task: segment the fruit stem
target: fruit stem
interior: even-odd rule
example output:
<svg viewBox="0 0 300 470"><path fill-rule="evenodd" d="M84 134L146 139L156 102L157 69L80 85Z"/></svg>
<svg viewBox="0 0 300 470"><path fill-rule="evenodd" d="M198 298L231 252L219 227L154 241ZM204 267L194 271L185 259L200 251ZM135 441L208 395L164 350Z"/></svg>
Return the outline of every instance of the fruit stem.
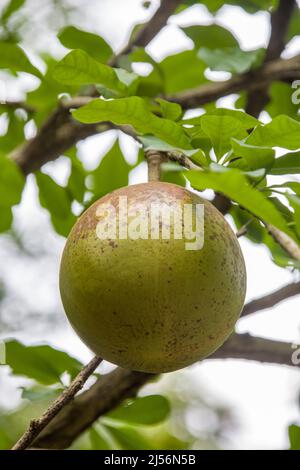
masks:
<svg viewBox="0 0 300 470"><path fill-rule="evenodd" d="M158 181L160 180L161 170L161 164L164 158L162 153L156 150L150 150L146 151L146 158L148 165L148 180L149 182L154 181Z"/></svg>

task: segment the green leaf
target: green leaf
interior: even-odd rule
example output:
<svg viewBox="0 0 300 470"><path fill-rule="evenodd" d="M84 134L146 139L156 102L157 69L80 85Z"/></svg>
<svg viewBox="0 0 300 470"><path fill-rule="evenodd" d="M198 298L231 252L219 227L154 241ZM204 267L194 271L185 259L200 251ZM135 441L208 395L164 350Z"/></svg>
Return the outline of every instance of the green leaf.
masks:
<svg viewBox="0 0 300 470"><path fill-rule="evenodd" d="M181 28L189 38L191 38L195 45L197 49L203 47L211 49L217 49L232 48L240 46L239 45L237 40L231 32L223 27L216 24L210 25L195 25Z"/></svg>
<svg viewBox="0 0 300 470"><path fill-rule="evenodd" d="M66 372L73 378L78 374L82 367L81 363L66 353L53 348L47 345L33 346L27 346L15 340L6 341L6 361L14 374L27 377L33 379L42 384L47 385L55 384L60 382L62 374Z"/></svg>
<svg viewBox="0 0 300 470"><path fill-rule="evenodd" d="M164 397L160 395L151 395L144 397L140 397L129 401L107 414L109 418L131 424L148 425L153 425L162 422L168 417L170 410L170 406L168 400Z"/></svg>
<svg viewBox="0 0 300 470"><path fill-rule="evenodd" d="M291 232L288 230L285 219L263 193L252 187L250 185L247 179L242 173L235 169L225 169L226 171L219 172L205 171L189 171L184 174L194 188L200 190L204 190L209 188L222 193L248 210L266 223L270 224L287 233L291 236Z"/></svg>
<svg viewBox="0 0 300 470"><path fill-rule="evenodd" d="M120 148L118 140L116 141L112 147L102 160L97 168L91 173L93 180L93 184L92 189L96 197L99 198L108 193L114 190L128 185L129 172L131 171L133 167L127 163Z"/></svg>
<svg viewBox="0 0 300 470"><path fill-rule="evenodd" d="M193 88L206 82L207 80L204 75L207 66L198 58L195 50L186 51L170 56L166 57L163 61L158 64L164 79L164 92L167 94L171 94L179 92L186 89Z"/></svg>
<svg viewBox="0 0 300 470"><path fill-rule="evenodd" d="M207 115L220 116L227 116L232 117L238 120L243 128L246 130L251 129L255 127L259 124L258 120L244 111L243 110L223 108L216 108L209 110L203 115L188 119L184 119L180 122L183 124L194 125L194 126L201 125L202 118Z"/></svg>
<svg viewBox="0 0 300 470"><path fill-rule="evenodd" d="M181 117L182 113L182 109L180 105L176 103L173 103L163 99L157 98L156 100L160 105L162 116L163 117L167 119L169 119L173 121L176 121Z"/></svg>
<svg viewBox="0 0 300 470"><path fill-rule="evenodd" d="M101 62L107 62L110 57L112 56L113 52L111 48L103 38L98 35L85 31L81 30L74 26L68 26L61 30L58 35L58 38L63 45L64 46L69 49L82 49L88 54L95 59Z"/></svg>
<svg viewBox="0 0 300 470"><path fill-rule="evenodd" d="M295 225L297 234L300 239L300 197L299 197L295 195L288 195L286 192L285 196L288 200L290 204L294 210Z"/></svg>
<svg viewBox="0 0 300 470"><path fill-rule="evenodd" d="M147 105L143 99L139 97L131 97L127 98L106 101L97 98L78 110L73 111L73 116L81 122L88 123L96 123L102 121L109 121L119 125L131 125L140 134L152 134L172 145L182 148L191 148L188 138L180 125L172 121L158 117L151 113Z"/></svg>
<svg viewBox="0 0 300 470"><path fill-rule="evenodd" d="M71 211L71 200L70 195L67 189L59 185L49 176L41 172L36 172L35 176L39 191L39 197L41 205L50 212L52 224L57 232L58 233L63 236L67 236L75 222L76 218Z"/></svg>
<svg viewBox="0 0 300 470"><path fill-rule="evenodd" d="M288 153L278 158L276 158L273 166L270 172L271 174L275 175L296 174L300 174L300 152L295 152L293 153Z"/></svg>
<svg viewBox="0 0 300 470"><path fill-rule="evenodd" d="M25 72L37 76L38 78L42 78L41 72L35 67L31 63L22 48L15 44L6 42L0 42L0 47L1 51L0 58L0 69L8 69L13 72Z"/></svg>
<svg viewBox="0 0 300 470"><path fill-rule="evenodd" d="M0 155L0 206L10 207L17 204L21 201L22 193L24 186L25 182L25 178L16 163L11 159L7 157Z"/></svg>
<svg viewBox="0 0 300 470"><path fill-rule="evenodd" d="M0 205L0 233L4 232L10 229L13 221L13 216L11 207L3 206Z"/></svg>
<svg viewBox="0 0 300 470"><path fill-rule="evenodd" d="M274 118L277 116L282 114L287 115L295 119L299 119L299 115L298 112L299 106L293 103L292 98L293 91L290 84L282 82L273 82L270 87L269 92L270 100L266 107L266 110L271 117Z"/></svg>
<svg viewBox="0 0 300 470"><path fill-rule="evenodd" d="M296 150L300 148L300 123L288 116L280 115L264 126L262 125L257 126L247 140L247 144L254 145L272 147L280 147L292 150Z"/></svg>
<svg viewBox="0 0 300 470"><path fill-rule="evenodd" d="M300 450L300 426L294 424L289 426L288 431L289 431L290 447L291 450Z"/></svg>
<svg viewBox="0 0 300 470"><path fill-rule="evenodd" d="M272 148L266 147L258 147L249 145L242 141L232 138L231 140L234 156L243 157L243 160L245 160L247 165L251 170L255 170L259 168L263 168L270 169L274 163L275 157L275 152Z"/></svg>
<svg viewBox="0 0 300 470"><path fill-rule="evenodd" d="M216 155L219 160L231 147L231 138L235 137L238 139L242 139L246 137L247 133L240 122L240 121L233 117L224 115L224 116L203 115L201 121L201 127L204 132L208 135L211 141Z"/></svg>
<svg viewBox="0 0 300 470"><path fill-rule="evenodd" d="M57 81L66 85L77 85L98 84L113 90L121 94L126 94L127 88L125 84L120 81L115 70L110 66L100 63L91 57L84 51L78 49L72 51L63 58L55 67L53 71L53 76Z"/></svg>
<svg viewBox="0 0 300 470"><path fill-rule="evenodd" d="M89 435L91 447L91 450L115 450L115 443L109 431L106 427L99 423L97 423L97 425L90 428L89 431Z"/></svg>
<svg viewBox="0 0 300 470"><path fill-rule="evenodd" d="M270 189L275 188L273 189L280 188L288 188L290 189L298 195L300 196L300 182L288 181L282 184L272 185L267 188Z"/></svg>
<svg viewBox="0 0 300 470"><path fill-rule="evenodd" d="M86 177L86 172L81 161L77 158L75 149L72 149L72 152L68 151L68 155L71 159L71 172L69 177L67 186L68 190L72 197L74 199L81 203L83 201L86 189L85 183Z"/></svg>
<svg viewBox="0 0 300 470"><path fill-rule="evenodd" d="M299 26L300 22L300 10L299 8L295 8L294 11L292 18L289 24L289 28L287 36L287 41L291 40L294 36L296 36L300 35L300 30Z"/></svg>
<svg viewBox="0 0 300 470"><path fill-rule="evenodd" d="M106 425L105 426L116 442L119 447L123 450L150 450L154 448L151 445L150 440L147 440L142 433L135 429L131 427L124 426L118 427Z"/></svg>
<svg viewBox="0 0 300 470"><path fill-rule="evenodd" d="M208 65L211 70L218 71L226 71L235 74L239 74L247 72L252 68L261 64L264 56L264 49L260 49L252 51L243 51L238 48L216 49L211 49L203 47L198 50L198 57L204 61Z"/></svg>
<svg viewBox="0 0 300 470"><path fill-rule="evenodd" d="M171 183L179 186L186 187L186 181L183 175L183 168L178 165L174 164L163 164L161 167L161 181ZM167 167L166 166L166 165L171 165Z"/></svg>

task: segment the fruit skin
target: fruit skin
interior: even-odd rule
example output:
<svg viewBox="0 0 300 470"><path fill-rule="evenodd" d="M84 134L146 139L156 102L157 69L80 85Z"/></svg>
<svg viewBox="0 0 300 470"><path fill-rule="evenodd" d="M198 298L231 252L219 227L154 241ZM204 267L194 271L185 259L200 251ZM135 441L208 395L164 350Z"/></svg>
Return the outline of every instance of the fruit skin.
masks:
<svg viewBox="0 0 300 470"><path fill-rule="evenodd" d="M246 273L244 261L237 239L225 219L211 203L181 187L168 183L152 182L123 188L106 195L91 206L79 219L71 231L64 250L60 272L60 288L63 304L70 322L85 344L98 355L111 362L128 369L154 373L168 372L182 368L206 357L220 347L232 331L244 304L246 284ZM96 234L96 226L100 219L95 215L99 204L108 203L118 207L119 196L127 196L129 202L140 202L149 204L156 201L171 203L180 200L182 204L204 204L205 209L204 236L204 245L202 249L189 251L185 249L185 240L146 239L108 240L99 239Z"/></svg>

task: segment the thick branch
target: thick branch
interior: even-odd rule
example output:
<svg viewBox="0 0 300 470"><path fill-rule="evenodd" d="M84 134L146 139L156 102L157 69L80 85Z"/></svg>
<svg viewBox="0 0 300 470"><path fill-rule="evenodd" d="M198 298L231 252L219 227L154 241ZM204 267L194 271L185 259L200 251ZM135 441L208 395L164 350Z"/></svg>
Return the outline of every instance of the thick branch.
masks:
<svg viewBox="0 0 300 470"><path fill-rule="evenodd" d="M287 285L269 294L257 299L251 301L245 305L241 315L243 317L257 312L266 309L271 308L282 301L286 299L300 294L300 282L296 282Z"/></svg>
<svg viewBox="0 0 300 470"><path fill-rule="evenodd" d="M89 390L79 395L74 401L64 408L61 412L47 427L34 443L34 448L45 448L60 449L69 447L76 438L93 424L98 418L111 410L126 398L135 396L140 387L157 376L118 368L109 374L101 377ZM291 358L292 346L288 343L274 341L253 337L247 334L234 335L217 351L207 359L223 359L227 358L244 359L292 366Z"/></svg>
<svg viewBox="0 0 300 470"><path fill-rule="evenodd" d="M35 439L43 430L58 414L63 408L71 402L77 393L81 390L85 383L102 361L102 359L98 357L94 357L87 366L84 367L70 385L49 407L42 415L40 418L31 421L28 429L13 447L12 450L23 450L28 448L32 444Z"/></svg>
<svg viewBox="0 0 300 470"><path fill-rule="evenodd" d="M264 85L276 80L283 81L287 80L292 81L300 77L300 54L290 59L280 59L267 63L262 69L235 76L228 80L217 82L211 82L202 86L179 93L175 95L168 96L168 99L181 105L185 109L198 107L225 96L242 91L248 91L260 89Z"/></svg>

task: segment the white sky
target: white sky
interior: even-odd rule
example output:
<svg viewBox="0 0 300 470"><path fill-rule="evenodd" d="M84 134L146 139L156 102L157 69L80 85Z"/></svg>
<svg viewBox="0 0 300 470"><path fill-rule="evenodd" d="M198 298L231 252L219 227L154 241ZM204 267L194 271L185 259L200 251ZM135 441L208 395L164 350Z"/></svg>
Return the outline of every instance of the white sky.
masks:
<svg viewBox="0 0 300 470"><path fill-rule="evenodd" d="M263 365L241 361L226 360L198 364L188 369L185 374L196 375L199 385L204 384L209 394L232 406L240 424L239 432L230 435L230 444L224 443L227 447L238 449L273 449L284 448L288 445L287 434L287 424L300 419L300 414L296 401L300 387L299 372L285 367ZM53 233L47 213L38 206L35 187L30 177L20 206L15 209L17 225L24 234L41 229L46 241L51 244L52 261L46 265L42 261L29 264L13 255L7 255L6 242L0 239L0 255L4 261L1 269L11 288L18 292L34 310L37 305L42 305L44 310L61 310L57 281L59 262L64 240ZM147 17L139 0L102 0L97 2L99 8L95 8L95 1L86 2L86 18L80 18L80 24L103 35L115 47L121 47L132 23L139 22ZM293 342L300 342L300 296L282 303L273 309L242 320L237 325L238 331ZM266 249L255 246L242 239L241 244L246 261L248 276L248 287L247 298L251 299L269 292L295 279L295 275L277 267L271 262ZM248 15L239 8L230 7L221 9L216 21L234 32L245 50L267 45L269 31L268 14ZM157 59L191 46L189 42L175 25L206 24L212 23L212 18L205 8L196 6L170 19L170 23L149 46L148 51ZM91 354L67 325L60 330L42 337L34 333L26 340L37 343L46 340L87 361ZM93 166L110 143L114 134L110 132L108 136L93 137L80 144L80 153L87 166ZM63 182L68 171L64 158L47 165L47 171L55 176L58 181ZM129 159L134 159L135 149L130 138L124 137L121 142ZM131 183L145 181L147 176L144 164L131 176ZM286 54L300 50L300 40L296 39ZM0 390L0 404L8 394L5 381ZM22 89L34 86L31 79L24 77ZM8 89L9 95L15 97L20 91ZM11 406L15 403L18 395L11 393ZM48 46L61 53L56 42ZM222 101L230 107L232 98ZM113 11L113 20L107 21Z"/></svg>

